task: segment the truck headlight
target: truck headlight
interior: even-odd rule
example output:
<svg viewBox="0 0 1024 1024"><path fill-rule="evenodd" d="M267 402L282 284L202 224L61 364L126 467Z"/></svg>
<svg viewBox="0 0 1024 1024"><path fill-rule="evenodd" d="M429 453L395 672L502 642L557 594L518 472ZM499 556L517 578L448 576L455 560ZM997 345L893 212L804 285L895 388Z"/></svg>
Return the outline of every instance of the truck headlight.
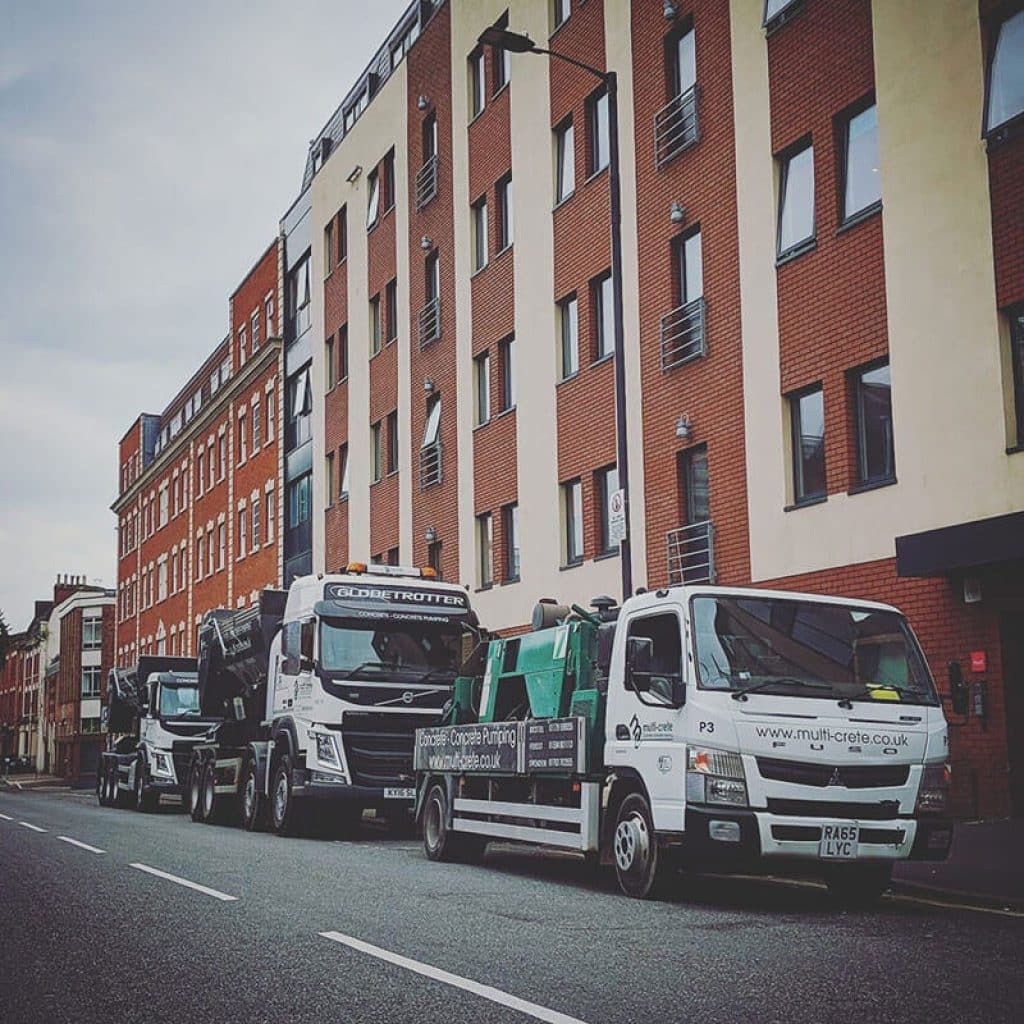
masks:
<svg viewBox="0 0 1024 1024"><path fill-rule="evenodd" d="M334 735L323 733L315 733L317 761L341 770L341 764Z"/></svg>
<svg viewBox="0 0 1024 1024"><path fill-rule="evenodd" d="M174 774L173 763L169 755L159 752L152 753L151 768L152 774L166 777L175 778Z"/></svg>
<svg viewBox="0 0 1024 1024"><path fill-rule="evenodd" d="M709 748L689 748L687 752L686 796L688 802L746 807L748 802L742 758L737 753Z"/></svg>
<svg viewBox="0 0 1024 1024"><path fill-rule="evenodd" d="M944 763L925 764L920 782L915 809L916 813L933 814L941 814L947 810L951 781L951 770L949 765Z"/></svg>

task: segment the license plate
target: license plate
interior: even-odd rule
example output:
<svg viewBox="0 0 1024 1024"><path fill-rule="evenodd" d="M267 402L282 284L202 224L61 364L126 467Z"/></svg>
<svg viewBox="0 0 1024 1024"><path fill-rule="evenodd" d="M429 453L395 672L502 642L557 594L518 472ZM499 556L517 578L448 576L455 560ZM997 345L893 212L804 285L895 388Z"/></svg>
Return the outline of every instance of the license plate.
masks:
<svg viewBox="0 0 1024 1024"><path fill-rule="evenodd" d="M384 790L384 799L394 799L413 800L415 797L415 788L387 787Z"/></svg>
<svg viewBox="0 0 1024 1024"><path fill-rule="evenodd" d="M859 839L859 825L844 823L828 823L823 825L819 847L819 857L824 860L851 860L856 858Z"/></svg>

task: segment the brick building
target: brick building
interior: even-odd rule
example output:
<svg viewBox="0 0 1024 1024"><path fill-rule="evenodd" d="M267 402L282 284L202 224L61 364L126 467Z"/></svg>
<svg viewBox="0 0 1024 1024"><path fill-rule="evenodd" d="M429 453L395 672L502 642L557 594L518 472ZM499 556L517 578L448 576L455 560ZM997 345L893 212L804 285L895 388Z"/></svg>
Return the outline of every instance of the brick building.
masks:
<svg viewBox="0 0 1024 1024"><path fill-rule="evenodd" d="M53 602L36 601L32 618L25 630L9 634L6 658L0 669L0 766L9 758L30 758L33 765L37 759L43 672L45 667L46 624Z"/></svg>
<svg viewBox="0 0 1024 1024"><path fill-rule="evenodd" d="M276 586L281 578L279 451L281 352L279 309L279 242L274 240L229 299L229 332L160 415L141 414L119 443L119 495L112 508L118 518L118 558L116 664L128 667L144 654L195 655L198 623L209 609L247 605L264 586Z"/></svg>
<svg viewBox="0 0 1024 1024"><path fill-rule="evenodd" d="M521 629L540 594L584 600L619 590L619 551L608 541L608 495L617 488L609 244L608 102L598 79L557 59L482 49L476 40L488 25L506 25L556 52L618 73L631 542L635 586L687 580L780 586L891 600L907 610L944 692L948 660L960 661L972 686L972 713L951 730L956 802L964 815L1024 813L1024 342L1024 102L1014 70L1024 61L1024 12L1017 2L949 0L927 5L871 0L424 1L411 4L310 148L301 195L283 222L292 343L286 419L298 442L289 475L303 484L283 513L304 567L335 570L350 558L434 564L471 587L482 620L493 628Z"/></svg>

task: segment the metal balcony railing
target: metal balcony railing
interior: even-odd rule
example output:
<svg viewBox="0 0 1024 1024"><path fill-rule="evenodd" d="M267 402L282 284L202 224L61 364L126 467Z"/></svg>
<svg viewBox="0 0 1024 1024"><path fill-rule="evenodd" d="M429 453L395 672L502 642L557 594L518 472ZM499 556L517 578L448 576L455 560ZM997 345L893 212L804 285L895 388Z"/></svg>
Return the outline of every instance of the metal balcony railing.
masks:
<svg viewBox="0 0 1024 1024"><path fill-rule="evenodd" d="M705 325L705 300L701 297L678 307L663 316L660 325L660 338L661 366L664 371L705 355L707 351Z"/></svg>
<svg viewBox="0 0 1024 1024"><path fill-rule="evenodd" d="M418 315L418 336L419 346L421 350L440 338L441 334L440 304L440 297L435 297L427 302Z"/></svg>
<svg viewBox="0 0 1024 1024"><path fill-rule="evenodd" d="M714 527L712 521L706 520L672 530L666 535L668 568L670 585L705 583L715 583L714 542Z"/></svg>
<svg viewBox="0 0 1024 1024"><path fill-rule="evenodd" d="M655 134L655 150L656 168L661 169L688 147L698 141L699 131L697 108L698 95L696 85L669 101L655 116L654 124Z"/></svg>
<svg viewBox="0 0 1024 1024"><path fill-rule="evenodd" d="M415 204L417 210L421 210L436 196L438 189L438 158L435 154L430 156L416 174L415 185Z"/></svg>
<svg viewBox="0 0 1024 1024"><path fill-rule="evenodd" d="M419 456L419 478L420 490L424 490L442 482L442 476L443 462L441 441L432 444L421 448Z"/></svg>

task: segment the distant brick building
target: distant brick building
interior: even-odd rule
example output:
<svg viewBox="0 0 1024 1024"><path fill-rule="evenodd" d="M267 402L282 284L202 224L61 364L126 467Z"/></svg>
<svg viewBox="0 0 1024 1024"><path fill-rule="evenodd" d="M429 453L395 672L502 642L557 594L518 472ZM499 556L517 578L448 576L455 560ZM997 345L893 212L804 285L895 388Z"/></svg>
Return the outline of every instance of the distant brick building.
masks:
<svg viewBox="0 0 1024 1024"><path fill-rule="evenodd" d="M142 654L195 655L198 624L209 609L251 603L263 587L277 585L281 576L280 553L280 298L278 284L279 242L272 243L229 299L230 334L218 345L160 415L141 414L118 445L120 492L112 507L118 518L118 556L116 664L130 666Z"/></svg>

